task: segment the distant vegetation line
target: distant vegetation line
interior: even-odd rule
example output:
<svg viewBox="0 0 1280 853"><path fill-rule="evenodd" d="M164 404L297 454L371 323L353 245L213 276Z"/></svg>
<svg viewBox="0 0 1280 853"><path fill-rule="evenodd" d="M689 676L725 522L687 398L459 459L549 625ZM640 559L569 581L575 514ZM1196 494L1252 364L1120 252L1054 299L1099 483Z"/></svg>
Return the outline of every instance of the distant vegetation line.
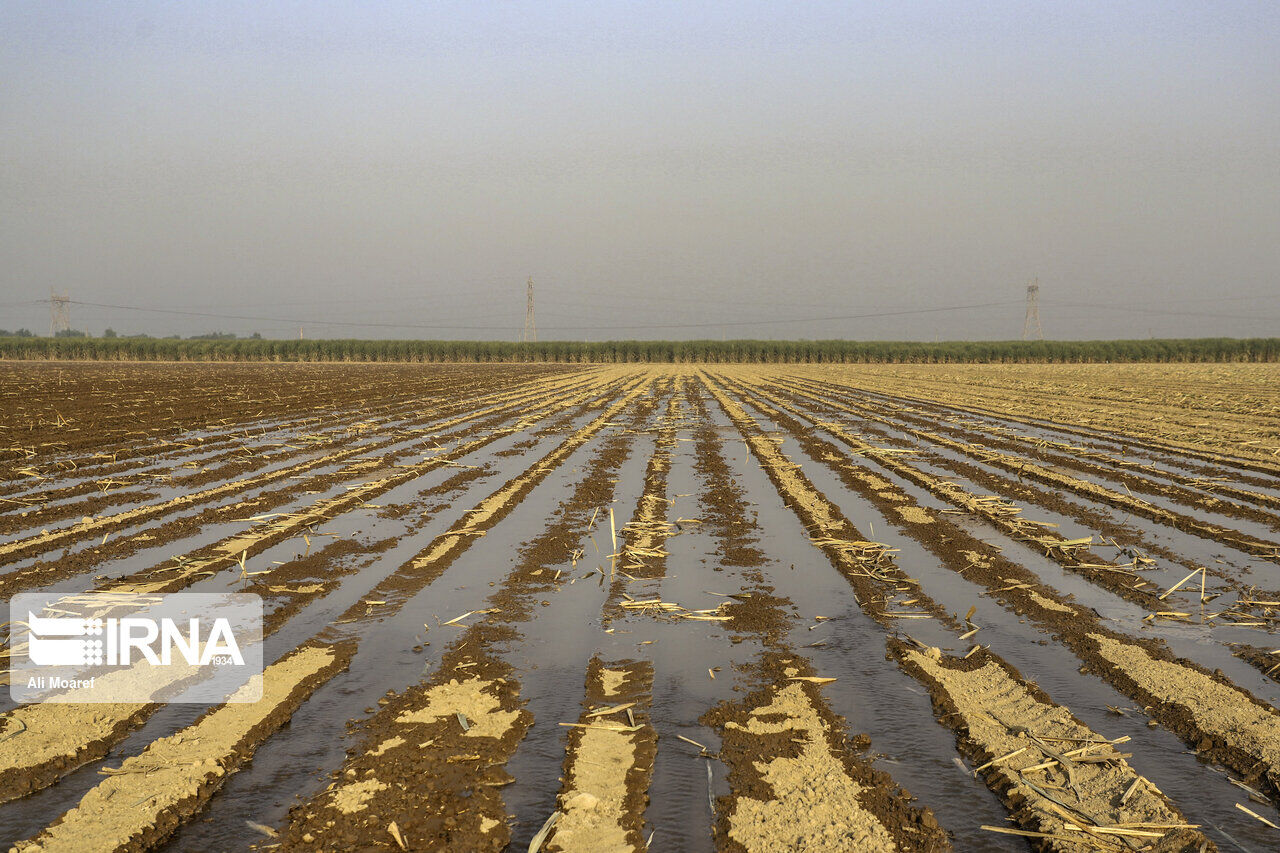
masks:
<svg viewBox="0 0 1280 853"><path fill-rule="evenodd" d="M56 338L0 337L0 358L14 360L125 360L241 362L248 361L420 362L715 363L910 363L1271 362L1280 361L1280 338L1213 338L1110 341L1007 341L999 342L790 341L772 340L682 341L539 342L386 340L314 340L101 338L65 337Z"/></svg>

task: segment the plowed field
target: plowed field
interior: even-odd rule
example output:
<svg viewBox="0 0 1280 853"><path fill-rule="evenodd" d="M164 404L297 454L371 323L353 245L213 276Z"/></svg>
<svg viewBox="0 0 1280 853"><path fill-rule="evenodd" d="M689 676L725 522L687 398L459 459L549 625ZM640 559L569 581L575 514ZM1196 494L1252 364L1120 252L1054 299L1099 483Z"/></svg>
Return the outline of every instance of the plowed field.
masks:
<svg viewBox="0 0 1280 853"><path fill-rule="evenodd" d="M1260 851L1280 849L1280 453L1280 368L1264 365L986 366L0 365L0 591L253 592L266 601L267 667L262 701L214 707L44 704L0 707L0 836L16 850L809 851Z"/></svg>

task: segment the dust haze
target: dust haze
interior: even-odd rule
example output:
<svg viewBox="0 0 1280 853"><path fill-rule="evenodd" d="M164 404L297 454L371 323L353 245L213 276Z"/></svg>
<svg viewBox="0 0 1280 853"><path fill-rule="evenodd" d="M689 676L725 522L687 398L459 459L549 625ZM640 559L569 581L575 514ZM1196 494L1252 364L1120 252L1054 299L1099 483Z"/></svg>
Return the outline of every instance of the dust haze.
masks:
<svg viewBox="0 0 1280 853"><path fill-rule="evenodd" d="M0 11L0 327L48 331L50 290L72 296L72 326L93 333L195 334L216 330L281 337L406 337L515 339L524 321L525 280L533 275L542 339L715 338L1003 339L1020 336L1026 283L1038 276L1046 337L1274 336L1280 323L1280 98L1280 8L1262 3L1106 3L1106 8L943 3L880 7L839 4L603 4L175 5L5 4Z"/></svg>

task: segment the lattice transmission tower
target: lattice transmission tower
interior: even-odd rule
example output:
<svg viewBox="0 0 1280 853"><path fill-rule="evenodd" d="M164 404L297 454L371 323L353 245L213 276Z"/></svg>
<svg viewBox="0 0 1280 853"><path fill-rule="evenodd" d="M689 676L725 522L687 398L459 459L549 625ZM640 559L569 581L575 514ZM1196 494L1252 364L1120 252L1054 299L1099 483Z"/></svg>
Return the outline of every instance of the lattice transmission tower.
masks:
<svg viewBox="0 0 1280 853"><path fill-rule="evenodd" d="M67 331L71 330L70 313L70 305L71 301L68 295L59 295L51 291L50 304L51 314L50 337L56 337L59 331Z"/></svg>
<svg viewBox="0 0 1280 853"><path fill-rule="evenodd" d="M1026 311L1022 336L1024 340L1036 339L1040 341L1044 339L1039 312L1038 298L1039 294L1038 278L1027 286Z"/></svg>
<svg viewBox="0 0 1280 853"><path fill-rule="evenodd" d="M525 342L536 342L537 336L534 309L534 285L530 276L527 283L527 303L525 323L521 340Z"/></svg>

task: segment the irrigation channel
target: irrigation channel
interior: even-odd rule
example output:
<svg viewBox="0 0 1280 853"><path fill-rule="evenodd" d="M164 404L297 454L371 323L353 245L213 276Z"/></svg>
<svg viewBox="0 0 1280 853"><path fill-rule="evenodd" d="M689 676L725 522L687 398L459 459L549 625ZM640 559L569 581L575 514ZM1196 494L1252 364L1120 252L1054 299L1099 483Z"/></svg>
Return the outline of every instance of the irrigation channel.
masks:
<svg viewBox="0 0 1280 853"><path fill-rule="evenodd" d="M483 851L1264 851L1280 849L1280 642L1280 372L1255 366L995 367L456 365L5 365L0 375L0 533L0 591L15 592L254 592L266 603L266 670L261 701L218 705L0 703L0 836L16 851L436 850Z"/></svg>

